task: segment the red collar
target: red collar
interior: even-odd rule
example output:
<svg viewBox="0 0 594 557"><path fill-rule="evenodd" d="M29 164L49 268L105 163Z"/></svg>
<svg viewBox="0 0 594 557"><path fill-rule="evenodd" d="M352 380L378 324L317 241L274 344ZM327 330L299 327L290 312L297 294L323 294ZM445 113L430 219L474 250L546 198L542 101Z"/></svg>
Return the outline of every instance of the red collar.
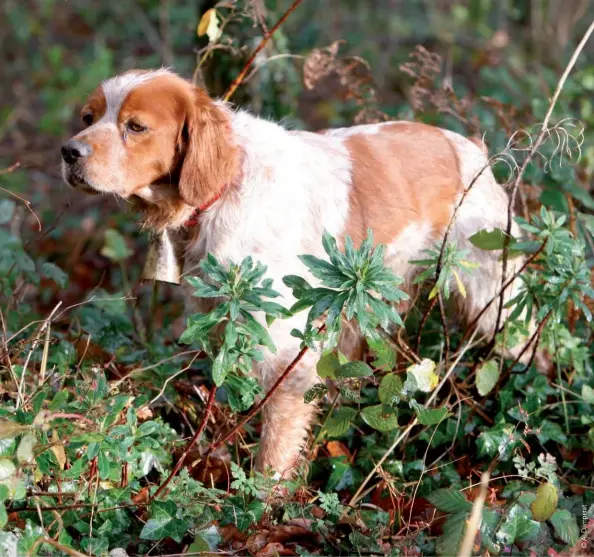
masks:
<svg viewBox="0 0 594 557"><path fill-rule="evenodd" d="M197 225L200 214L209 209L214 203L220 199L227 188L227 186L223 186L223 188L212 198L204 204L196 208L184 224L185 227L192 227Z"/></svg>

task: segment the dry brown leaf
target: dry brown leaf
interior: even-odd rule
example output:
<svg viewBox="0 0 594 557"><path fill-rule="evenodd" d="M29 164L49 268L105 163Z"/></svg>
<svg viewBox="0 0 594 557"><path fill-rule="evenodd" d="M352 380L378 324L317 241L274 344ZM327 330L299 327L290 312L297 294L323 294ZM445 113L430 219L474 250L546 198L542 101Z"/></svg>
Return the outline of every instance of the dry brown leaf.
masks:
<svg viewBox="0 0 594 557"><path fill-rule="evenodd" d="M53 430L51 440L53 444L51 448L52 451L57 460L61 470L64 470L67 461L64 447L59 438L57 431Z"/></svg>

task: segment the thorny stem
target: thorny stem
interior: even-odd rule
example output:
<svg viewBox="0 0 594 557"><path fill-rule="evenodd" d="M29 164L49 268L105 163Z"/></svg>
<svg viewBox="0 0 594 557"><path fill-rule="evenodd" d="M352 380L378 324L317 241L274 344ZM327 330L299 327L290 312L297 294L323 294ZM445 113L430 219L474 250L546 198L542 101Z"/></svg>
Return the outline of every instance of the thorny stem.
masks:
<svg viewBox="0 0 594 557"><path fill-rule="evenodd" d="M185 450L172 471L163 483L152 496L151 500L155 499L160 495L170 482L177 474L182 467L190 451L199 440L208 422L209 417L211 413L214 402L217 389L216 385L214 385L211 390L202 421L199 427L190 441L187 445Z"/></svg>
<svg viewBox="0 0 594 557"><path fill-rule="evenodd" d="M248 73L257 56L264 48L272 36L280 27L303 0L295 0L284 14L270 30L264 34L264 36L258 45L251 54L243 68L239 74L231 84L223 99L225 101L229 100L243 81Z"/></svg>

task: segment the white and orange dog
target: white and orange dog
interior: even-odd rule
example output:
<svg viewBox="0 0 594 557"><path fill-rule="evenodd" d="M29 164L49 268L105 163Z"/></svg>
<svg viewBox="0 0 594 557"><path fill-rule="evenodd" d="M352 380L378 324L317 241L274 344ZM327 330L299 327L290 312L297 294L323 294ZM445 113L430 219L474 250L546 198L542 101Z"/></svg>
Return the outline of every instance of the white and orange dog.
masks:
<svg viewBox="0 0 594 557"><path fill-rule="evenodd" d="M324 229L339 239L348 234L358 245L371 227L376 241L387 245L386 263L398 274L409 279L415 268L408 261L422 258L422 251L440 240L466 187L475 182L458 210L449 238L472 253L468 258L480 265L472 274L463 277L467 296L459 301L465 317L471 321L501 288L500 252L478 250L467 239L480 229L506 228L508 197L487 167L485 151L477 143L449 131L413 122L392 122L328 130L318 133L292 131L212 99L202 90L166 69L151 71L131 71L103 82L91 95L81 111L85 129L62 146L63 173L68 184L86 191L112 193L127 199L136 196L145 202L148 224L157 229L183 227L198 208L197 226L190 228L185 266L192 267L209 251L221 261L240 261L249 254L266 265L287 306L292 303L291 291L281 283L287 274L309 275L297 256L305 253L323 257L321 238ZM268 467L287 476L299 457L316 407L304 403L304 394L317 380L315 365L319 355L310 352L265 407L258 463L261 469ZM256 371L265 389L270 387L299 350L299 342L289 331L304 327L305 313L286 320L276 320L270 331L278 353L268 354ZM493 334L498 304L494 302L478 321L479 333ZM343 339L343 352L351 353L360 346L360 339ZM516 357L524 347L519 346L504 356ZM510 275L518 265L518 259L510 261ZM508 291L508 299L517 288L515 284Z"/></svg>

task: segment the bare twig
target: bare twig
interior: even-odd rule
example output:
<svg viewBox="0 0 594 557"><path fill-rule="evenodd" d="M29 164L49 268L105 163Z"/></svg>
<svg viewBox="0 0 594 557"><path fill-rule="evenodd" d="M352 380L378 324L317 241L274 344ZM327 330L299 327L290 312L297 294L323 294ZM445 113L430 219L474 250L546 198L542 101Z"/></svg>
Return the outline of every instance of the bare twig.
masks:
<svg viewBox="0 0 594 557"><path fill-rule="evenodd" d="M566 81L585 45L594 31L594 21L592 21L582 39L576 48L559 81L542 124L540 131L532 147L528 153L515 177L508 205L507 223L506 234L504 240L502 264L502 282L503 284L506 280L513 215L513 209L516 197L522 178L527 167L543 142L549 131L548 124L555 106ZM500 325L504 303L504 293L501 291L494 335L497 333Z"/></svg>
<svg viewBox="0 0 594 557"><path fill-rule="evenodd" d="M264 48L272 36L280 27L303 0L295 0L289 8L271 29L264 36L258 45L251 54L243 68L239 74L232 83L223 98L226 102L230 99L244 79L248 73L257 56Z"/></svg>
<svg viewBox="0 0 594 557"><path fill-rule="evenodd" d="M182 467L190 451L199 440L207 424L214 403L217 387L213 386L211 390L202 421L199 427L190 441L187 445L186 448L170 474L153 495L150 500L156 499L160 495L170 482L177 474Z"/></svg>

